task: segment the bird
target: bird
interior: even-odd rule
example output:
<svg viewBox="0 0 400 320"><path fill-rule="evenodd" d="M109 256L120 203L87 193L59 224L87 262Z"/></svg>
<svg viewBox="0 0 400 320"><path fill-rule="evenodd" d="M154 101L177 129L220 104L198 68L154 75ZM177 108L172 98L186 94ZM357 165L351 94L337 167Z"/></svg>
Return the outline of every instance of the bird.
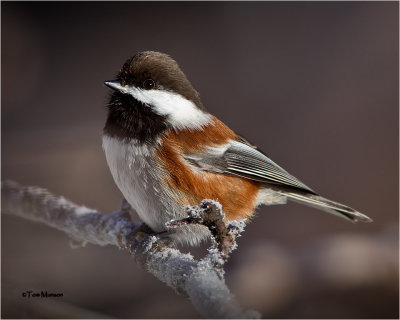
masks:
<svg viewBox="0 0 400 320"><path fill-rule="evenodd" d="M284 204L289 200L309 205L354 222L368 222L372 221L369 217L345 205L324 198L285 170L254 145L231 129L204 107L199 95L175 60L165 53L150 51L143 51L135 54L126 61L114 79L103 83L111 89L107 110L107 117L102 136L102 145L110 172L117 186L128 203L136 212L142 221L155 232L166 232L166 223L172 220L186 217L185 206L193 206L198 204L204 199L213 199L221 204L227 220L242 220L251 221L259 205ZM206 227L199 225L184 225L169 232L168 237L175 243L195 246L208 238L210 234Z"/></svg>

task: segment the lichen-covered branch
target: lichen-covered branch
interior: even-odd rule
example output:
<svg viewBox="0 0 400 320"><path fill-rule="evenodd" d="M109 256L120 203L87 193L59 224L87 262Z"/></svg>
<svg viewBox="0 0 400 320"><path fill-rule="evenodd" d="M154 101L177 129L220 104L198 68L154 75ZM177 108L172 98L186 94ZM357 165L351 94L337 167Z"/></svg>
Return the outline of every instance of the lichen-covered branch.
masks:
<svg viewBox="0 0 400 320"><path fill-rule="evenodd" d="M199 313L206 318L257 318L261 315L254 311L242 309L228 289L221 274L221 270L213 265L210 254L200 261L195 260L190 254L185 254L159 241L156 235L145 235L141 232L140 223L131 221L127 212L124 208L111 214L103 214L95 210L74 204L62 197L55 196L44 189L37 187L23 187L13 182L2 182L2 213L16 215L34 221L41 222L65 232L76 241L101 245L114 245L129 251L141 266L179 293L187 295ZM218 253L229 253L233 248Z"/></svg>

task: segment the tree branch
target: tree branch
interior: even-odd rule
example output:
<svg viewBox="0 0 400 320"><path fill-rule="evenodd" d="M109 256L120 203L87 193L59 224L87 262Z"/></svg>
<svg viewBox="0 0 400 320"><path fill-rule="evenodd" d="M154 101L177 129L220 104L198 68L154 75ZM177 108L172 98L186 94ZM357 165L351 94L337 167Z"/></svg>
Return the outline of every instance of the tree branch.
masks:
<svg viewBox="0 0 400 320"><path fill-rule="evenodd" d="M140 230L141 223L131 221L126 208L106 215L95 210L74 204L63 197L58 197L39 187L23 187L13 182L2 182L2 212L22 217L29 220L41 222L64 232L75 240L84 244L89 243L100 245L114 245L120 248L127 249L141 266L179 293L187 295L198 312L205 318L257 318L261 316L258 312L250 310L243 310L230 292L226 285L219 266L214 265L212 255L216 253L211 249L210 254L200 261L195 260L190 254L183 254L179 250L170 247L158 240L157 236L143 234ZM225 260L235 245L226 251L220 251ZM189 207L189 211L194 209ZM208 209L203 207L203 211Z"/></svg>

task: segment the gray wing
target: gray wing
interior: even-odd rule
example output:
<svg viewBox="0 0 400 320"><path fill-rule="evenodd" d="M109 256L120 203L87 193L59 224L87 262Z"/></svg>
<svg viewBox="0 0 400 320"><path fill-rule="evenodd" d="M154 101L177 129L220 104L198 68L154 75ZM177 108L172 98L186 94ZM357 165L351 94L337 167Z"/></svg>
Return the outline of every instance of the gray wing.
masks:
<svg viewBox="0 0 400 320"><path fill-rule="evenodd" d="M274 162L255 147L251 145L248 141L242 139L238 141L232 141L226 146L219 148L210 148L207 153L203 153L187 155L184 157L193 164L204 170L216 172L243 177L248 179L266 183L275 184L298 188L308 192L314 193L311 189Z"/></svg>
<svg viewBox="0 0 400 320"><path fill-rule="evenodd" d="M268 184L269 187L286 196L292 200L316 207L332 214L354 221L359 221L368 222L372 221L369 217L345 205L329 200L318 195L311 189L274 162L254 146L241 137L239 141L231 141L227 146L216 148L209 148L208 152L195 154L185 155L185 158L193 165L203 170L238 176L263 183Z"/></svg>

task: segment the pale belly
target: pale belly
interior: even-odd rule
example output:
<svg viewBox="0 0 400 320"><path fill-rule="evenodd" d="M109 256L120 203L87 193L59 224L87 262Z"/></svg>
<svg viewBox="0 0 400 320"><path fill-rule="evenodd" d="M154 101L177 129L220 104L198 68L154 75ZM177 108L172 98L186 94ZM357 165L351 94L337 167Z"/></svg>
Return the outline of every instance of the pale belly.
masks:
<svg viewBox="0 0 400 320"><path fill-rule="evenodd" d="M103 147L110 170L116 184L125 198L142 220L153 230L157 232L166 230L165 223L170 220L185 216L184 208L171 197L172 190L168 190L164 184L163 186L162 178L165 173L164 169L154 160L154 154L155 150L132 143L124 143L114 138L104 135L103 138ZM207 237L209 233L203 226L183 226L171 233L171 237L182 243L196 244Z"/></svg>

